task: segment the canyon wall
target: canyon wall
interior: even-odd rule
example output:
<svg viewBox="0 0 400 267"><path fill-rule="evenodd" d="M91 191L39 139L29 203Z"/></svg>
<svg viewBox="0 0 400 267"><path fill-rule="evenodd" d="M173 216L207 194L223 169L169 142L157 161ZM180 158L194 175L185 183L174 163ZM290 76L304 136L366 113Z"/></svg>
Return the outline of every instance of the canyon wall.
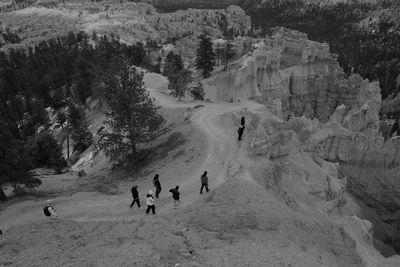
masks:
<svg viewBox="0 0 400 267"><path fill-rule="evenodd" d="M230 64L226 71L217 70L214 75L202 82L206 92L206 98L213 100L233 101L234 102L246 99L253 99L276 111L277 116L286 117L290 113L299 116L304 115L310 118L316 117L323 122L327 121L338 105L344 104L348 110L355 104L357 94L360 88L369 83L356 74L347 78L336 61L336 56L330 53L328 45L308 40L306 34L279 28L270 36L264 39L254 40L255 45L253 51L248 55Z"/></svg>
<svg viewBox="0 0 400 267"><path fill-rule="evenodd" d="M225 9L214 10L196 9L181 10L171 13L158 13L152 5L145 3L137 3L122 1L103 1L99 2L83 1L52 1L51 5L45 5L34 2L14 12L0 12L0 19L3 27L9 27L20 36L22 45L29 45L61 35L67 35L69 31L85 31L91 34L94 30L97 34L106 35L112 34L119 38L121 42L130 43L153 41L157 43L176 42L179 47L179 40L187 38L186 42L193 42L197 47L197 36L204 32L215 38L221 37L227 32L237 35L245 35L251 31L251 20L242 9L236 6L230 6Z"/></svg>
<svg viewBox="0 0 400 267"><path fill-rule="evenodd" d="M382 123L379 119L382 101L378 82L370 82L356 74L346 77L326 45L307 40L305 35L281 29L270 37L258 41L254 50L248 55L230 64L226 71L218 70L208 79L203 80L206 96L209 100L240 101L251 99L263 104L277 116L284 119L264 120L259 118L255 126L249 125L250 138L249 149L250 156L265 158L274 165L268 179L261 182L268 187L290 179L308 190L308 194L329 202L331 208L342 205L345 188L364 203L378 212L382 220L396 226L400 221L400 173L400 137L385 139L382 135ZM286 114L295 114L288 121Z"/></svg>

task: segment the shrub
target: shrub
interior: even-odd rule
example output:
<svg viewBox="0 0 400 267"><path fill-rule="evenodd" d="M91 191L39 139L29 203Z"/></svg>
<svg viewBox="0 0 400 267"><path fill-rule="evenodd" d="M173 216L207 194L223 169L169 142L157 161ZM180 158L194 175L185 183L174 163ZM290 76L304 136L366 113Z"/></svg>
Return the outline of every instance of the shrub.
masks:
<svg viewBox="0 0 400 267"><path fill-rule="evenodd" d="M44 167L42 166L53 167L59 174L66 165L66 161L62 156L62 148L52 134L46 131L44 131L35 137L28 140L27 147L27 152L31 161L32 161L34 167Z"/></svg>
<svg viewBox="0 0 400 267"><path fill-rule="evenodd" d="M195 100L199 100L204 101L204 95L205 97L204 88L203 89L202 85L200 82L198 83L192 88L191 93L193 97Z"/></svg>

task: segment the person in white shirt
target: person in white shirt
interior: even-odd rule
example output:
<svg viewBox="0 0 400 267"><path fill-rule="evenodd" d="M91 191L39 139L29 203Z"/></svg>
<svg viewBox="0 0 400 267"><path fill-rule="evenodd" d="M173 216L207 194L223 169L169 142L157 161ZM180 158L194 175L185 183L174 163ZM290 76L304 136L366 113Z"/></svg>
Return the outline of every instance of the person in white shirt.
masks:
<svg viewBox="0 0 400 267"><path fill-rule="evenodd" d="M43 208L44 214L48 217L57 217L57 214L54 208L51 204L52 201L51 200L47 200L47 205Z"/></svg>
<svg viewBox="0 0 400 267"><path fill-rule="evenodd" d="M148 214L152 209L152 214L155 214L155 210L154 199L152 190L149 190L149 194L148 192L146 201L147 207L146 214Z"/></svg>

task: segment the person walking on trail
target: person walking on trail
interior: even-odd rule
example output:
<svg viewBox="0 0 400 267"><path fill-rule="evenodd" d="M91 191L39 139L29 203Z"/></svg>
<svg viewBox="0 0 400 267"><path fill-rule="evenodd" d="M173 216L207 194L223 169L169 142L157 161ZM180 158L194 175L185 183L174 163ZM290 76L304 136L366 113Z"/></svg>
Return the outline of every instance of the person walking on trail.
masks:
<svg viewBox="0 0 400 267"><path fill-rule="evenodd" d="M131 190L133 200L131 204L130 203L130 207L131 209L136 202L138 207L140 210L141 208L139 196L138 189L137 191L138 185L134 185Z"/></svg>
<svg viewBox="0 0 400 267"><path fill-rule="evenodd" d="M175 209L179 206L180 202L180 192L177 190L179 190L179 186L176 186L176 187L169 190L172 194L172 196L174 200L174 209Z"/></svg>
<svg viewBox="0 0 400 267"><path fill-rule="evenodd" d="M148 214L152 209L152 213L154 216L155 212L155 207L154 202L153 191L151 190L150 189L148 195L147 193L147 197L146 201L147 207L146 214Z"/></svg>
<svg viewBox="0 0 400 267"><path fill-rule="evenodd" d="M203 192L203 188L206 188L206 192L210 191L209 190L208 186L208 182L207 171L206 171L202 174L201 178L201 182L202 186L201 184L200 194L204 193Z"/></svg>
<svg viewBox="0 0 400 267"><path fill-rule="evenodd" d="M50 217L56 217L58 216L54 208L51 204L52 201L51 200L47 200L47 204L43 209L43 213L44 211L45 216Z"/></svg>
<svg viewBox="0 0 400 267"><path fill-rule="evenodd" d="M159 198L159 195L161 191L161 185L159 179L159 174L155 174L155 177L153 179L153 185L154 185L156 189L156 193L155 193L156 198Z"/></svg>
<svg viewBox="0 0 400 267"><path fill-rule="evenodd" d="M245 127L246 126L242 125L238 128L238 141L241 141L242 140L242 136L244 132Z"/></svg>
<svg viewBox="0 0 400 267"><path fill-rule="evenodd" d="M241 117L241 126L244 126L245 124L245 117L243 117L245 116Z"/></svg>

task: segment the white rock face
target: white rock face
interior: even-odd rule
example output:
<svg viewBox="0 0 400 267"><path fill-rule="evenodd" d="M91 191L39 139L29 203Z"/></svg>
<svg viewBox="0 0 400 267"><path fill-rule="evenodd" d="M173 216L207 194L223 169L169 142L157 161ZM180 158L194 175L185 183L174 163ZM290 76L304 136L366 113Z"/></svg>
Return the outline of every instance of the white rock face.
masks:
<svg viewBox="0 0 400 267"><path fill-rule="evenodd" d="M270 172L269 177L263 184L268 188L278 184L281 189L285 180L291 183L301 183L301 188L306 188L308 194L331 203L318 208L325 211L343 204L343 193L348 190L368 206L374 208L383 218L399 219L400 197L398 193L400 189L400 136L385 141L380 132L379 112L383 103L378 82L370 82L355 74L346 78L332 55L327 46L308 41L304 35L280 30L271 37L259 42L250 56L243 57L230 65L227 71L214 73L211 77L203 81L203 85L206 90L206 97L213 100L238 101L245 99L254 99L268 107L270 111L276 115L275 119L252 118L248 129L250 133L249 152L251 157L267 159ZM371 236L370 227L363 222L351 219L348 223L354 227L358 224L365 228L359 235ZM292 111L297 117L285 122L278 118L284 118ZM366 260L369 254L361 248ZM370 246L370 242L366 239L365 246Z"/></svg>
<svg viewBox="0 0 400 267"><path fill-rule="evenodd" d="M338 64L334 55L330 54L328 45L308 40L305 34L284 29L277 29L273 35L263 40L255 40L257 43L251 55L243 57L230 65L227 71L219 72L202 82L206 92L206 97L212 100L235 101L246 99L253 99L273 109L279 117L284 117L291 111L297 116L304 115L309 118L317 118L321 121L326 122L339 104L344 104L348 110L354 107L360 109L360 103L356 103L356 98L361 88L366 88L364 96L360 96L360 102L365 103L364 99L380 89L378 85L362 79L358 74L346 78ZM374 110L380 106L381 99L378 97L366 105L373 105L370 109ZM377 118L373 118L373 124L376 125ZM357 127L353 121L349 122L352 126ZM362 115L359 116L373 116L370 114ZM367 125L360 125L358 127L364 127Z"/></svg>

